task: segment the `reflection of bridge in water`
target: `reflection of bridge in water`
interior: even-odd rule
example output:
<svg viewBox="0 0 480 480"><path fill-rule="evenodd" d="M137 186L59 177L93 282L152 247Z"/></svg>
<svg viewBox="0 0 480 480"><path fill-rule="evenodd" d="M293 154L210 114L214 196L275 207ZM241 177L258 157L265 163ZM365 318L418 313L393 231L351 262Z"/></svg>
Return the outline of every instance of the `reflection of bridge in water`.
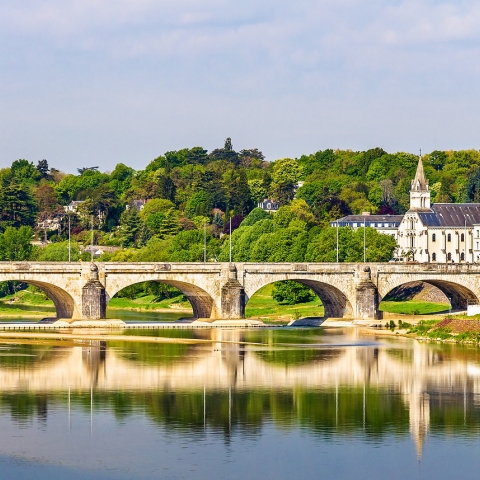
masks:
<svg viewBox="0 0 480 480"><path fill-rule="evenodd" d="M197 334L214 340L213 344L189 345L183 353L173 361L162 363L162 350L166 344L154 344L159 354L158 363L138 361L131 343L116 343L108 346L103 342L90 342L82 346L54 350L44 358L39 358L19 369L0 364L0 384L2 393L24 391L33 393L63 391L67 389L105 391L161 391L165 392L198 391L223 391L231 389L238 392L255 390L291 392L293 396L299 390L314 392L319 389L337 391L343 387L363 389L364 411L366 399L365 391L374 388L399 392L409 413L410 430L420 452L430 424L431 394L457 395L461 393L471 401L477 399L480 392L480 368L476 361L450 355L446 350L417 342L396 340L390 344L374 346L355 346L361 339L352 331L350 340L354 346L314 345L312 359L297 365L286 362L268 361L268 353L288 352L285 348L256 346L222 342L243 340L243 332L228 330L213 330ZM468 407L465 399L464 408Z"/></svg>

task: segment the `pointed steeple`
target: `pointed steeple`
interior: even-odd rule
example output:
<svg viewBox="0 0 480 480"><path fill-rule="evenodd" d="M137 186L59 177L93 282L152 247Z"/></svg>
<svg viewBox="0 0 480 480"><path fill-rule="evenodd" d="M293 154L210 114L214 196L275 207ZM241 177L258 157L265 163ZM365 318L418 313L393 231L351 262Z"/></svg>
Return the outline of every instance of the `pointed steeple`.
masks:
<svg viewBox="0 0 480 480"><path fill-rule="evenodd" d="M415 176L411 183L410 196L410 211L415 210L430 210L430 194L428 181L426 180L423 165L421 153L420 154L419 159Z"/></svg>
<svg viewBox="0 0 480 480"><path fill-rule="evenodd" d="M415 177L412 181L411 186L411 190L424 191L428 191L428 181L426 180L423 165L422 157L420 154L418 163Z"/></svg>

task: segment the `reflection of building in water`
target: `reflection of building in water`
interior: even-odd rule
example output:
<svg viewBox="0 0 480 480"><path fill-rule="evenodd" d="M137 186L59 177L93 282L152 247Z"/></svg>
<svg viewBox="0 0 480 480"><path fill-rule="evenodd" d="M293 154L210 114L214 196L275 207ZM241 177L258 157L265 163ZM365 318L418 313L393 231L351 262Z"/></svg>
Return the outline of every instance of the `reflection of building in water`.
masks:
<svg viewBox="0 0 480 480"><path fill-rule="evenodd" d="M430 422L430 405L429 394L422 392L412 392L408 395L409 399L409 411L410 431L416 446L417 454L417 458L420 459L422 455L423 447L425 441L428 433Z"/></svg>
<svg viewBox="0 0 480 480"><path fill-rule="evenodd" d="M311 357L301 356L301 362L279 361L282 354L288 355L293 350L288 347L283 348L277 344L273 348L242 344L244 333L236 330L216 330L198 332L197 336L212 340L212 344L190 345L180 359L164 361L172 344L135 344L126 342L111 348L106 356L106 342L90 342L81 346L62 350L58 357L49 357L48 361L39 360L18 370L0 366L1 392L18 391L19 385L27 385L30 392L64 391L70 386L77 390L90 390L93 384L96 390L109 391L129 390L134 391L156 390L173 392L198 391L253 391L258 388L283 393L290 391L294 397L298 391L329 390L337 393L340 386L363 389L363 416L365 425L365 408L369 406L366 391L382 388L400 393L409 412L409 428L420 458L429 430L432 394L438 392L447 395L458 392L480 393L480 371L475 363L461 357L455 358L453 349L446 358L444 349L400 339L380 346L340 346L330 345L324 348L306 349L312 352ZM142 363L138 355L148 345L157 356ZM359 338L351 337L351 342L357 342Z"/></svg>

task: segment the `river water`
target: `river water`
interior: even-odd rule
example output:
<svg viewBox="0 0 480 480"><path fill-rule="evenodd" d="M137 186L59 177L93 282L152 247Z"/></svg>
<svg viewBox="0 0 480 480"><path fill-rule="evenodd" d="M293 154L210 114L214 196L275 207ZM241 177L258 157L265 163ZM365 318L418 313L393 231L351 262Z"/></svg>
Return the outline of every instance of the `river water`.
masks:
<svg viewBox="0 0 480 480"><path fill-rule="evenodd" d="M0 343L0 469L3 478L40 479L271 479L414 479L477 478L480 462L480 352L472 347L420 343L411 339L363 337L356 329L276 329L262 330L188 330L134 331L135 335L181 337L204 342L196 344L150 343L131 341L83 342L73 341L33 343Z"/></svg>

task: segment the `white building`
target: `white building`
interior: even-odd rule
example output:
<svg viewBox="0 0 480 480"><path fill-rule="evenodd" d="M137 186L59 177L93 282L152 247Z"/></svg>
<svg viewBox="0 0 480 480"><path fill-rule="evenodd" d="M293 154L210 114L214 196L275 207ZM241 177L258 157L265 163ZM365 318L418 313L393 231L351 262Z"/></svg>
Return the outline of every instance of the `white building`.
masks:
<svg viewBox="0 0 480 480"><path fill-rule="evenodd" d="M430 192L428 182L425 177L422 160L420 156L415 177L412 181L410 193L410 206L398 228L398 255L408 260L423 262L475 262L480 261L480 203L450 204L430 204Z"/></svg>
<svg viewBox="0 0 480 480"><path fill-rule="evenodd" d="M76 213L79 206L80 205L86 201L73 201L69 204L64 206L63 207L66 213Z"/></svg>
<svg viewBox="0 0 480 480"><path fill-rule="evenodd" d="M354 229L361 227L370 227L375 229L380 233L390 235L396 239L397 239L398 228L403 218L403 215L371 215L370 212L364 212L360 215L349 215L329 223L331 227L350 227Z"/></svg>

